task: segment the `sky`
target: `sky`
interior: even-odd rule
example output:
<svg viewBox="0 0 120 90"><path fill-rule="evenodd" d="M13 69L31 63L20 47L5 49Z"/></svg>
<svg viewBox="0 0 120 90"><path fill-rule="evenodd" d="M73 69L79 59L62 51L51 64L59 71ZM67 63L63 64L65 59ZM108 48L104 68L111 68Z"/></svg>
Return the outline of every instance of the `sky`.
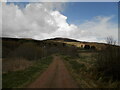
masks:
<svg viewBox="0 0 120 90"><path fill-rule="evenodd" d="M117 3L113 2L115 3L111 2L105 2L107 3L103 2L105 3L101 2L93 2L95 3L91 2L85 2L87 3L82 2L78 2L80 3L76 2L69 2L66 7L65 12L64 10L63 14L68 17L68 23L73 23L73 22L77 24L83 23L85 19L86 20L89 20L96 16L108 16L115 15L114 19L112 19L113 21L117 23L118 17L118 13L117 15L118 11L118 3L116 2Z"/></svg>
<svg viewBox="0 0 120 90"><path fill-rule="evenodd" d="M68 2L58 3L53 2L31 3L27 3L23 2L21 3L16 2L18 3L3 3L2 8L2 28L2 37L31 38L39 40L58 37L69 38L75 39L80 41L99 42L105 42L105 38L109 36L112 36L116 41L118 38L118 3L116 2Z"/></svg>

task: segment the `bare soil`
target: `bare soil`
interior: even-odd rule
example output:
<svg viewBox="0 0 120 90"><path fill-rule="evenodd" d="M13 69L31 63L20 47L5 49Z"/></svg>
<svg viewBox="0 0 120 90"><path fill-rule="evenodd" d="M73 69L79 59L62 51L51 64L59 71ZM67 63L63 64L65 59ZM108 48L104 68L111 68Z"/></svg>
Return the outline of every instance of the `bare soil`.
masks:
<svg viewBox="0 0 120 90"><path fill-rule="evenodd" d="M73 79L70 75L67 69L64 64L64 63L60 57L58 56L54 56L54 58L53 62L49 65L48 69L33 82L30 84L29 84L27 88L78 88L78 87Z"/></svg>

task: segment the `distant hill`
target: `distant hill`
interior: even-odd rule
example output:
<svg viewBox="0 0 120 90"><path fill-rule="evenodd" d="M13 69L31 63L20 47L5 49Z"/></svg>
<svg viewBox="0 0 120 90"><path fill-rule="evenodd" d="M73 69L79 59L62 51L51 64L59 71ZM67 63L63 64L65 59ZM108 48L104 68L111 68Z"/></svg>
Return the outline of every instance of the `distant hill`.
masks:
<svg viewBox="0 0 120 90"><path fill-rule="evenodd" d="M55 38L48 39L42 40L36 40L29 38L13 38L3 37L2 40L5 41L18 41L25 42L30 41L35 42L39 44L41 43L43 46L43 44L46 45L46 43L50 43L48 44L52 43L55 44L53 43L61 44L59 43L64 43L69 45L73 45L77 47L81 47L81 45L85 46L86 45L95 46L96 48L96 49L100 50L105 48L107 44L108 45L109 44L95 42L87 42L79 41L72 39L59 37Z"/></svg>
<svg viewBox="0 0 120 90"><path fill-rule="evenodd" d="M52 40L59 41L72 42L81 42L73 39L65 38L57 37L59 38L46 39L48 40Z"/></svg>
<svg viewBox="0 0 120 90"><path fill-rule="evenodd" d="M66 38L56 37L58 38L47 39L44 41L49 41L58 42L65 43L69 45L73 45L77 47L81 47L81 44L83 46L87 45L91 46L95 46L96 48L96 49L100 50L106 47L107 44L103 43L94 42L90 42L80 41L72 39Z"/></svg>

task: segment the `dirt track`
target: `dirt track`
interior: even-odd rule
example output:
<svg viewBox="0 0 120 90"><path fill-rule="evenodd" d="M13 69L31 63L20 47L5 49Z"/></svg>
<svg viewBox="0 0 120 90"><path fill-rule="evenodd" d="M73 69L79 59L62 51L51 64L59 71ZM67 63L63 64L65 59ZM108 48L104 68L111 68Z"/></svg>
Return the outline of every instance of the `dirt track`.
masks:
<svg viewBox="0 0 120 90"><path fill-rule="evenodd" d="M63 62L59 56L54 56L54 60L53 61L45 72L41 75L33 82L29 85L28 84L28 88L78 88L78 87L75 83L71 76L70 75Z"/></svg>

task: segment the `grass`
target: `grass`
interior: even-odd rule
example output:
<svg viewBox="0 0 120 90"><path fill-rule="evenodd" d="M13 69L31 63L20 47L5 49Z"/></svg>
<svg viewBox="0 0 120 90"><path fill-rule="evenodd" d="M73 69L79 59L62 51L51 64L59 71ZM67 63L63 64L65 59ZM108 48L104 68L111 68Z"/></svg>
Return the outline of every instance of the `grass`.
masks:
<svg viewBox="0 0 120 90"><path fill-rule="evenodd" d="M46 57L46 58L36 61L36 63L32 66L24 70L12 72L9 72L2 75L3 77L1 78L3 78L2 82L3 84L3 88L14 88L23 87L29 83L36 78L39 74L43 72L45 68L49 67L48 66L52 61L52 57Z"/></svg>
<svg viewBox="0 0 120 90"><path fill-rule="evenodd" d="M120 68L119 70L120 66L120 47L111 46L107 46L109 47L106 47L106 49L101 51L102 52L99 52L97 59L96 66L98 71L102 73L102 75L100 76L107 77L106 79L105 77L105 81L108 81L109 80L108 76L109 77L113 79L113 81L118 80L120 81L120 76L119 78L120 74Z"/></svg>
<svg viewBox="0 0 120 90"><path fill-rule="evenodd" d="M71 60L70 56L63 56L63 58L65 61L66 66L70 72L72 76L75 80L80 88L90 88L95 86L91 86L88 82L88 80L85 80L89 78L88 76L86 79L85 75L86 77L86 72L88 72L88 70L85 64L83 63L81 63L79 62L80 58L81 57L76 58L72 58ZM81 61L83 62L83 60ZM86 64L86 61L85 62Z"/></svg>
<svg viewBox="0 0 120 90"><path fill-rule="evenodd" d="M33 65L35 61L25 60L27 59L21 58L8 58L10 59L7 58L5 59L3 59L2 62L2 73L6 73L14 71L18 71L23 70Z"/></svg>
<svg viewBox="0 0 120 90"><path fill-rule="evenodd" d="M92 53L89 52L89 54L87 51L83 53L81 51L80 54L78 58L70 58L70 56L62 56L64 60L66 65L72 76L75 80L81 89L82 88L115 88L119 86L120 84L120 82L119 81L115 81L113 82L110 78L108 82L105 82L103 77L98 78L100 79L96 78L98 77L98 71L96 71L95 63L96 61L96 55L95 51L94 53L90 52Z"/></svg>
<svg viewBox="0 0 120 90"><path fill-rule="evenodd" d="M69 62L74 70L78 73L79 73L80 68L84 67L84 64L81 64L76 61L69 61Z"/></svg>
<svg viewBox="0 0 120 90"><path fill-rule="evenodd" d="M72 75L81 87L85 88L88 87L90 88L91 87L116 87L120 86L120 82L116 80L118 80L120 74L119 70L120 71L119 67L120 67L119 63L120 61L120 48L115 48L109 47L105 50L101 52L99 52L96 50L89 50L80 48L76 48L76 47L71 45L75 44L80 45L77 43L67 43L70 45L67 45L63 46L62 44L58 43L48 42L52 45L48 45L47 42L38 42L31 40L16 40L12 39L8 40L6 39L2 41L3 52L2 53L3 59L7 59L10 60L10 56L12 58L24 58L25 60L29 60L32 62L36 62L35 64L31 66L29 64L27 68L27 65L29 62L23 61L19 63L17 62L19 61L15 61L11 60L11 63L7 63L8 66L4 65L5 69L6 67L6 71L3 75L3 88L5 88L10 87L8 88L17 87L23 87L25 84L30 82L46 68L51 61L47 58L41 59L43 60L37 60L39 59L56 53L57 54L62 54L65 60L66 64ZM19 66L19 64L22 65L22 62L25 67ZM113 79L117 81L112 81L111 78L115 78ZM14 67L15 67L15 71L12 67L11 69L11 64L13 68ZM104 81L107 77L108 78L106 82ZM100 44L103 46L100 46L101 48L105 45ZM44 44L47 47L43 48ZM22 68L16 68L18 67L18 66ZM25 70L20 70L23 68L24 69ZM99 53L99 56L96 55ZM111 75L110 76L110 77L107 76Z"/></svg>

